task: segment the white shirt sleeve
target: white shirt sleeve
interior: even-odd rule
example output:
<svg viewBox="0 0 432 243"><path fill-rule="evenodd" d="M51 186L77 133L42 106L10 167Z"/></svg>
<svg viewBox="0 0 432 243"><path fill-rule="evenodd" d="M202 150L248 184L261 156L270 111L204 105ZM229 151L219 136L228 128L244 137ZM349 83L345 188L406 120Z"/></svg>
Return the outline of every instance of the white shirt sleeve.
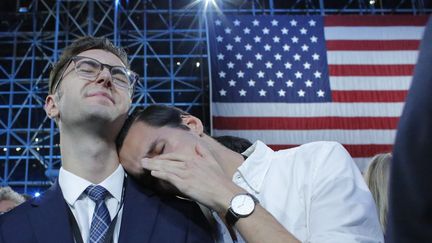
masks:
<svg viewBox="0 0 432 243"><path fill-rule="evenodd" d="M340 144L333 142L328 142L318 151L314 151L311 156L313 160L312 174L309 185L310 195L311 199L308 206L308 238L307 242L315 242L319 243L332 242L350 243L351 242L384 242L376 212L375 204L371 195L359 171L354 162L346 150Z"/></svg>

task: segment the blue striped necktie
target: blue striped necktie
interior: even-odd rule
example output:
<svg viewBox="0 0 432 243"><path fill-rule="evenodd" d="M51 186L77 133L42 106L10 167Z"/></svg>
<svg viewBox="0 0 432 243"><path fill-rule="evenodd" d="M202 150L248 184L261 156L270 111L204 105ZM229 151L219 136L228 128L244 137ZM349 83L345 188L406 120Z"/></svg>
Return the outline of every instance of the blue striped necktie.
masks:
<svg viewBox="0 0 432 243"><path fill-rule="evenodd" d="M104 242L111 220L109 212L105 203L105 198L109 193L104 187L97 185L90 185L85 191L89 198L96 204L92 219L89 236L89 243L100 243Z"/></svg>

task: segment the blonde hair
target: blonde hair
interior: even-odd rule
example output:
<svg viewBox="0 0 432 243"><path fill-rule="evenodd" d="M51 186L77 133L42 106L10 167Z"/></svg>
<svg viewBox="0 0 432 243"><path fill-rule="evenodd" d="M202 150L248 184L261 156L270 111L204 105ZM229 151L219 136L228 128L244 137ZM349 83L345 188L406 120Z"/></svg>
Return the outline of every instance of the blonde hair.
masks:
<svg viewBox="0 0 432 243"><path fill-rule="evenodd" d="M25 201L25 198L21 195L8 186L4 187L0 187L0 201L7 200L13 201L17 206Z"/></svg>
<svg viewBox="0 0 432 243"><path fill-rule="evenodd" d="M374 156L370 162L364 175L365 180L371 192L376 204L379 218L383 232L385 232L387 222L388 200L388 187L389 181L390 165L392 158L392 153L382 153Z"/></svg>

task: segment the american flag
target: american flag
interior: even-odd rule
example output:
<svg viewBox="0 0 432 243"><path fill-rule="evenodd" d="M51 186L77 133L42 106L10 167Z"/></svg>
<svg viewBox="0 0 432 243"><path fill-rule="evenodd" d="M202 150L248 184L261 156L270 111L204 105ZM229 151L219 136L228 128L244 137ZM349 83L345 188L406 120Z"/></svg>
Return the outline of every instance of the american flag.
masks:
<svg viewBox="0 0 432 243"><path fill-rule="evenodd" d="M292 16L288 15L264 16L239 15L208 18L208 31L211 83L212 136L229 135L246 138L252 141L261 140L276 150L293 147L308 142L322 140L341 142L351 154L361 170L365 168L370 158L377 153L391 151L395 136L397 126L418 54L418 48L428 16L348 16Z"/></svg>

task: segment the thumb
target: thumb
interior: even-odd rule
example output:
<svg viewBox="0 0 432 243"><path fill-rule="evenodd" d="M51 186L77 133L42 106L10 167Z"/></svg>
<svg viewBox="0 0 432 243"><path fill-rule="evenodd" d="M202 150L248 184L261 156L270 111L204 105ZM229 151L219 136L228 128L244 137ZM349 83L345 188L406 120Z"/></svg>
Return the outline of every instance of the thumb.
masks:
<svg viewBox="0 0 432 243"><path fill-rule="evenodd" d="M206 148L200 144L197 143L195 147L195 150L198 155L204 158L211 157L212 157L211 152Z"/></svg>

